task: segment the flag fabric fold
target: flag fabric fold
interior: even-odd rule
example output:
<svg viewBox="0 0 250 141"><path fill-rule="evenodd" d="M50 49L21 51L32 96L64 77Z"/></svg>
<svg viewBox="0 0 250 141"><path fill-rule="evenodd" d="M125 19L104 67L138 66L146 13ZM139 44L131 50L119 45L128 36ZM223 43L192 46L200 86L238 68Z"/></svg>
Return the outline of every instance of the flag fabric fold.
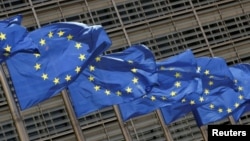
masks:
<svg viewBox="0 0 250 141"><path fill-rule="evenodd" d="M193 110L193 113L198 125L198 126L207 125L207 124L221 120L229 116L235 111L236 111L241 104L244 103L244 100L240 98L240 94L238 93L238 89L236 85L235 84L235 77L232 72L226 64L224 60L224 59L221 58L221 62L225 65L218 65L218 63L214 62L214 67L209 70L209 74L208 76L208 71L204 71L206 77L203 79L205 80L204 85L204 93L205 101L204 99L205 104L199 106ZM210 73L210 71L213 72L215 73Z"/></svg>
<svg viewBox="0 0 250 141"><path fill-rule="evenodd" d="M151 88L157 81L157 76L155 73L155 60L154 56L150 50L146 46L142 45L133 45L121 52L111 54L107 55L103 55L96 58L81 74L74 82L70 84L68 88L76 116L80 117L89 113L106 107L125 102L131 101L147 93Z"/></svg>
<svg viewBox="0 0 250 141"><path fill-rule="evenodd" d="M22 17L21 15L17 15L12 17L1 20L0 21L0 62L2 62L4 61L12 55L13 55L18 52L37 52L38 50L38 48L28 36L27 38L28 33L27 29L21 25Z"/></svg>
<svg viewBox="0 0 250 141"><path fill-rule="evenodd" d="M244 103L240 105L237 109L232 115L236 122L237 121L238 121L243 114L250 111L250 86L249 88L250 80L250 64L246 63L240 63L242 64L237 64L229 67L230 70L234 77L235 84L237 87L237 88L239 95L239 99L242 99L240 100L245 102Z"/></svg>
<svg viewBox="0 0 250 141"><path fill-rule="evenodd" d="M28 36L38 47L40 53L31 53L23 52L15 54L6 61L18 100L21 110L26 109L44 101L54 96L69 85L81 72L88 65L91 60L102 53L111 46L111 41L103 28L99 25L89 26L81 23L71 22L63 22L59 23L54 23L35 30L29 33Z"/></svg>
<svg viewBox="0 0 250 141"><path fill-rule="evenodd" d="M189 95L185 95L181 100L172 104L172 106L167 106L160 109L163 115L166 124L169 124L174 121L186 115L191 112L195 111L197 108L202 107L205 105L207 105L216 99L220 95L224 93L230 92L234 92L236 88L234 84L233 76L228 67L224 59L223 58L215 57L198 57L200 58L196 58L197 64L197 68L196 72L199 76L201 83L200 82L201 91L196 91L196 92ZM208 113L202 112L197 112L202 115L202 119ZM202 123L205 124L205 122Z"/></svg>
<svg viewBox="0 0 250 141"><path fill-rule="evenodd" d="M120 111L123 121L127 121L128 119L149 113L161 107L168 106L172 107L172 103L181 99L186 95L188 95L200 90L201 92L200 82L197 76L196 71L197 66L195 58L191 50L186 50L186 51L177 55L158 62L157 63L157 67L158 83L145 95L133 101L119 104Z"/></svg>

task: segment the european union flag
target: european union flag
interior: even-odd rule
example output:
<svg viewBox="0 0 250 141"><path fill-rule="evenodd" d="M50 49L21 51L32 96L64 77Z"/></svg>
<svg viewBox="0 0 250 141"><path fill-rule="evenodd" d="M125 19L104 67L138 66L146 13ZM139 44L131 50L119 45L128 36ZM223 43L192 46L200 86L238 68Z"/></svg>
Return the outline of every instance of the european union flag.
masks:
<svg viewBox="0 0 250 141"><path fill-rule="evenodd" d="M206 104L200 106L193 111L194 114L196 119L199 126L208 124L212 122L215 122L224 118L230 115L235 111L239 108L238 107L243 104L245 100L243 100L241 94L237 92L240 90L236 87L235 83L235 79L237 78L233 72L225 65L223 66L218 67L218 69L217 70L214 66L213 70L211 67L211 70L216 72L216 74L207 75L210 77L205 78L204 85L204 97L206 96L205 100ZM220 66L216 63L215 63L215 65Z"/></svg>
<svg viewBox="0 0 250 141"><path fill-rule="evenodd" d="M48 25L36 30L32 31L28 35L39 48L39 53L32 54L24 52L16 54L6 61L20 106L22 110L26 109L54 96L55 95L65 88L81 73L82 69L85 69L91 60L105 51L111 45L111 41L102 27L98 25L90 26L84 24L72 22L62 22Z"/></svg>
<svg viewBox="0 0 250 141"><path fill-rule="evenodd" d="M215 57L198 57L200 58L196 58L197 64L197 75L199 75L200 84L201 90L193 92L192 94L186 95L179 101L172 104L172 106L168 106L161 108L161 111L164 117L166 125L186 115L196 109L196 108L209 103L215 99L219 95L225 92L225 90L230 89L230 90L235 88L233 77L224 59L223 58Z"/></svg>
<svg viewBox="0 0 250 141"><path fill-rule="evenodd" d="M171 107L173 103L182 99L185 95L189 95L197 91L201 90L200 81L196 72L197 65L196 60L191 50L186 50L186 51L175 56L166 59L162 61L157 61L157 67L158 83L152 87L152 90L142 97L135 100L127 103L123 103L119 104L120 112L124 121L125 121L131 118L149 113L161 107L167 106L167 105Z"/></svg>
<svg viewBox="0 0 250 141"><path fill-rule="evenodd" d="M154 55L152 53L146 46L142 45L134 45L121 52L111 54L107 55L103 55L96 58L81 74L74 82L70 84L68 88L76 116L80 117L89 113L112 105L131 101L146 94L157 81L157 76L155 73L156 68Z"/></svg>
<svg viewBox="0 0 250 141"><path fill-rule="evenodd" d="M245 113L249 111L250 111L250 86L249 88L250 80L250 64L246 63L240 63L242 64L237 64L233 66L229 67L229 68L233 75L235 80L235 84L237 87L237 88L239 95L239 99L242 99L240 100L245 101L243 105L242 103L237 110L232 114L235 120L238 121L241 116Z"/></svg>
<svg viewBox="0 0 250 141"><path fill-rule="evenodd" d="M208 103L204 104L205 105L200 106L193 111L193 113L197 122L198 126L207 125L207 124L221 120L227 117L237 110L237 109L244 101L240 99L238 92L233 89L227 88L225 88L223 93L219 94L218 95L217 97Z"/></svg>
<svg viewBox="0 0 250 141"><path fill-rule="evenodd" d="M22 15L18 15L17 16L11 17L0 21L0 63L4 61L9 57L14 54L18 52L24 52L22 51L29 52L36 52L38 47L34 44L33 44L32 40L28 37L27 36L28 32L25 27L21 26Z"/></svg>

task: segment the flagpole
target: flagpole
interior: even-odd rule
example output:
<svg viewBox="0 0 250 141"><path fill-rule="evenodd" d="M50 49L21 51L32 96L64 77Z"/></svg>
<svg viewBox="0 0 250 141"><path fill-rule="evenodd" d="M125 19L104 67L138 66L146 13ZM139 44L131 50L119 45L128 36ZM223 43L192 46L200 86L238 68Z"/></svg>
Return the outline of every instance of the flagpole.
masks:
<svg viewBox="0 0 250 141"><path fill-rule="evenodd" d="M201 126L200 129L201 132L204 139L204 141L208 141L208 136L206 131L205 126Z"/></svg>
<svg viewBox="0 0 250 141"><path fill-rule="evenodd" d="M3 70L3 66L1 64L0 73L0 80L3 87L4 92L10 109L11 115L13 119L14 123L16 127L17 132L21 141L27 141L29 140L28 133L27 135L26 129L24 125L23 120L20 113L19 109L18 109L16 104L14 100L14 98L9 87L8 83Z"/></svg>
<svg viewBox="0 0 250 141"><path fill-rule="evenodd" d="M120 114L119 109L117 105L113 105L113 108L117 117L119 124L120 127L122 131L124 137L126 141L132 141L131 137L128 132L127 128L124 127L124 124Z"/></svg>
<svg viewBox="0 0 250 141"><path fill-rule="evenodd" d="M67 93L66 90L63 90L62 93L61 93L66 107L70 120L74 131L77 139L79 141L85 141L82 131L80 127L80 124L79 124L74 112L73 112L74 110L72 106Z"/></svg>
<svg viewBox="0 0 250 141"><path fill-rule="evenodd" d="M231 124L233 125L237 124L236 123L233 117L231 115L228 117Z"/></svg>
<svg viewBox="0 0 250 141"><path fill-rule="evenodd" d="M173 141L173 140L172 136L168 127L166 126L161 113L159 109L156 110L157 116L159 119L161 125L163 129L165 137L167 138L167 141Z"/></svg>

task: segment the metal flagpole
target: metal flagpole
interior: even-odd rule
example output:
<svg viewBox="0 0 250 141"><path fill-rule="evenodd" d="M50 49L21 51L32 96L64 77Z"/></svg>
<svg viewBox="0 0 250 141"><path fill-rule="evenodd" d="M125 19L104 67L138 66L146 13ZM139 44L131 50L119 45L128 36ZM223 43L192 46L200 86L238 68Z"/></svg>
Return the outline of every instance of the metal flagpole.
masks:
<svg viewBox="0 0 250 141"><path fill-rule="evenodd" d="M67 90L63 90L61 93L65 104L66 106L67 111L69 115L70 120L73 127L73 129L75 133L76 137L78 141L85 141L82 131L80 127L80 124L79 124L74 112L73 112L74 110L69 99L68 94L66 91Z"/></svg>
<svg viewBox="0 0 250 141"><path fill-rule="evenodd" d="M205 126L201 126L200 129L201 132L204 139L204 141L208 141L208 136L207 132L205 128Z"/></svg>
<svg viewBox="0 0 250 141"><path fill-rule="evenodd" d="M0 73L0 80L3 87L4 92L9 106L12 117L18 133L20 141L28 141L29 139L28 135L27 134L26 129L23 122L19 109L18 109L8 84L3 70L3 66L1 64Z"/></svg>
<svg viewBox="0 0 250 141"><path fill-rule="evenodd" d="M40 23L37 16L36 12L33 5L32 0L29 0L29 3L31 7L35 20L39 28L41 27Z"/></svg>
<svg viewBox="0 0 250 141"><path fill-rule="evenodd" d="M159 109L156 110L157 116L159 119L161 125L163 129L165 137L167 138L167 141L173 141L172 135L171 135L170 131L167 126L166 126L161 113Z"/></svg>
<svg viewBox="0 0 250 141"><path fill-rule="evenodd" d="M236 122L232 116L231 115L228 117L231 124L234 125L236 124Z"/></svg>
<svg viewBox="0 0 250 141"><path fill-rule="evenodd" d="M123 135L126 141L132 141L131 137L128 132L127 128L124 127L124 124L121 118L121 117L118 106L117 105L113 105L114 110L118 120L120 128L121 128Z"/></svg>

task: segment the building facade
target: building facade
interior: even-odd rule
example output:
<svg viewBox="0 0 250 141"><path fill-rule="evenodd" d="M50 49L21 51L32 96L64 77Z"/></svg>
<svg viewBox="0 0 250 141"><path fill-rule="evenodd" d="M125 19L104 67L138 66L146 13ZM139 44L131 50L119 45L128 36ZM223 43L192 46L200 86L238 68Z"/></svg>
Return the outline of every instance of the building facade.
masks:
<svg viewBox="0 0 250 141"><path fill-rule="evenodd" d="M0 0L0 19L13 16L17 14L23 14L23 25L30 31L34 30L50 23L74 21L85 23L89 25L101 25L104 27L112 41L112 47L104 53L108 54L121 51L131 45L140 43L144 44L150 48L154 54L156 59L159 60L170 57L182 52L187 49L191 49L196 57L204 56L217 57L223 57L229 65L240 63L250 63L250 1L248 0ZM0 141L23 141L26 137L30 141L77 141L82 137L87 141L123 141L127 140L138 141L206 141L206 127L198 127L192 113L191 113L167 126L162 123L162 118L159 112L155 111L146 115L134 118L124 123L120 120L119 113L116 106L107 107L78 119L74 118L69 99L65 94L60 94L36 106L24 111L19 111L18 104L8 71L3 62L2 66L0 96ZM249 114L246 113L237 124L249 124L250 121ZM230 117L212 124L233 124Z"/></svg>

